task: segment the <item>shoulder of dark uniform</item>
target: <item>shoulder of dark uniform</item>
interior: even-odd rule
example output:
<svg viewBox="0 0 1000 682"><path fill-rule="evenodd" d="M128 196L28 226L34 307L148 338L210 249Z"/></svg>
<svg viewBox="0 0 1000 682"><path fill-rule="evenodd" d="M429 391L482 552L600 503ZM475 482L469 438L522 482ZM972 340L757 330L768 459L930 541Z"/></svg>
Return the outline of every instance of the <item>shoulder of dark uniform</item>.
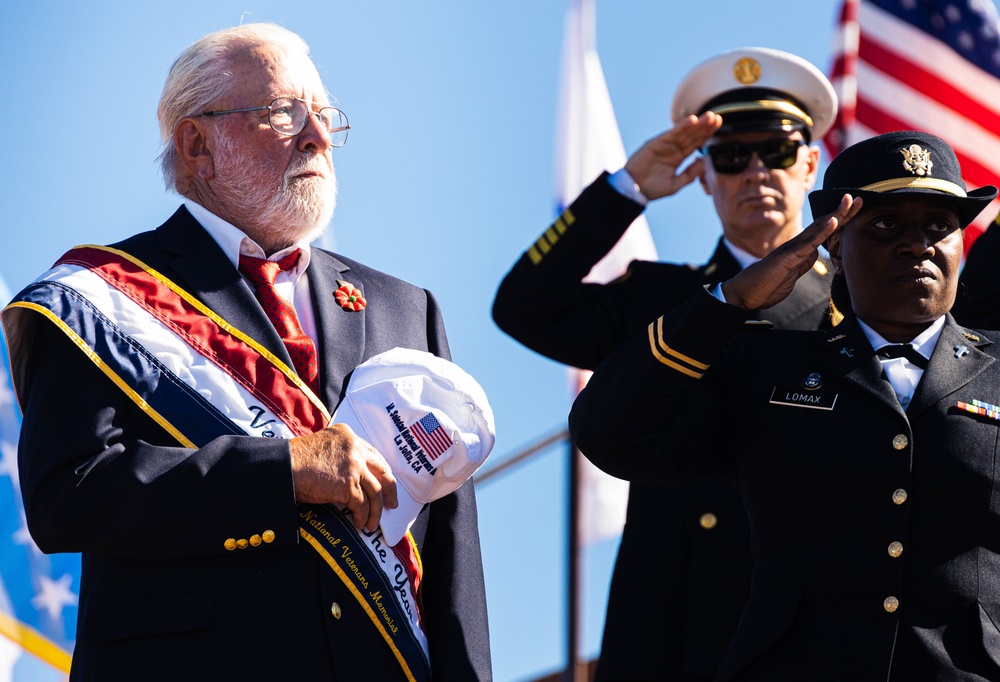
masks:
<svg viewBox="0 0 1000 682"><path fill-rule="evenodd" d="M629 265L625 273L612 282L621 283L628 281L634 283L652 286L673 286L679 284L699 285L713 281L712 276L717 270L717 265L713 262L703 265L670 263L657 261L634 260Z"/></svg>

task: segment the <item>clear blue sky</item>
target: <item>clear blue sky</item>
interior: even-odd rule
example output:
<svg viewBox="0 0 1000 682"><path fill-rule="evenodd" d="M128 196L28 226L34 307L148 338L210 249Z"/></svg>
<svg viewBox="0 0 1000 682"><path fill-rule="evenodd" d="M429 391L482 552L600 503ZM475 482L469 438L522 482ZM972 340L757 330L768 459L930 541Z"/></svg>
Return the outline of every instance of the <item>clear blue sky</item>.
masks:
<svg viewBox="0 0 1000 682"><path fill-rule="evenodd" d="M154 161L160 149L154 109L169 65L182 49L207 32L247 21L273 21L301 34L311 46L321 75L354 126L347 146L334 152L342 192L332 226L338 251L434 291L442 304L454 358L484 385L497 417L498 438L491 466L540 436L562 427L569 404L566 375L560 366L524 349L495 329L488 312L500 277L553 218L553 147L557 82L566 0L351 2L336 0L253 4L253 0L32 2L0 1L0 91L7 97L0 146L0 275L15 292L45 269L68 248L79 243L107 243L160 224L179 202L164 190ZM696 63L726 49L755 44L794 52L828 70L837 0L684 3L659 0L597 0L598 48L627 151L669 125L669 103L678 81ZM480 488L479 498L495 675L499 682L521 681L563 666L566 453L560 449ZM699 187L691 187L647 211L662 259L702 262L709 256L720 226ZM590 549L587 562L584 651L597 652L614 542Z"/></svg>

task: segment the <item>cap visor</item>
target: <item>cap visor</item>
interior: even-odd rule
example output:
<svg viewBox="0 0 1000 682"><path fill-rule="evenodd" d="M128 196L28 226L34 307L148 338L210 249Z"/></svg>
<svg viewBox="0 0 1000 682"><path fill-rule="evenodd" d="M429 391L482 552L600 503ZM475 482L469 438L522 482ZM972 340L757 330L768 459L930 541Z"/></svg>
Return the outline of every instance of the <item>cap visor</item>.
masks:
<svg viewBox="0 0 1000 682"><path fill-rule="evenodd" d="M394 509L384 508L381 517L380 523L383 535L390 546L397 545L409 529L422 509L423 504L415 500L403 486L397 482L397 490L398 506Z"/></svg>

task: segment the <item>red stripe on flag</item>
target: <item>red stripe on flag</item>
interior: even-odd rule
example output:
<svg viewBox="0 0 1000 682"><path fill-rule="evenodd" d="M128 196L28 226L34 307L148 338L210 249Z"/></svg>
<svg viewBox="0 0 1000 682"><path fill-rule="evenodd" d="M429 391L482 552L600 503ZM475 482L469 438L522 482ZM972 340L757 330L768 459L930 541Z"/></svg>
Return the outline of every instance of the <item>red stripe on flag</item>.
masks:
<svg viewBox="0 0 1000 682"><path fill-rule="evenodd" d="M1000 130L1000 115L955 87L950 81L939 78L934 74L921 67L919 63L910 60L886 48L862 31L859 48L860 59L899 82L948 108L952 109L956 114L970 119L987 130ZM992 76L984 75L984 79L995 80ZM891 36L881 36L883 40L891 40Z"/></svg>
<svg viewBox="0 0 1000 682"><path fill-rule="evenodd" d="M908 130L914 128L912 124L897 117L892 113L886 111L864 98L859 98L857 105L857 119L859 123L873 130L885 131ZM965 154L961 149L953 147L962 169L964 179L971 186L981 186L993 183L997 177L997 173Z"/></svg>

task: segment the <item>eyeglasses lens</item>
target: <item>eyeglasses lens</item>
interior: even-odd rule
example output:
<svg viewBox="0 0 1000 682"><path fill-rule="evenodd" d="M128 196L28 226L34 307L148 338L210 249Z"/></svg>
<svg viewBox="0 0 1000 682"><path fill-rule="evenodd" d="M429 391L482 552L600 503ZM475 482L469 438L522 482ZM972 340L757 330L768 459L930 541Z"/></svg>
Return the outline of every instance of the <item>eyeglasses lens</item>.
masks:
<svg viewBox="0 0 1000 682"><path fill-rule="evenodd" d="M768 169L786 169L795 164L798 154L798 148L804 144L803 140L781 139L772 139L756 143L721 143L707 147L707 151L716 172L727 174L740 173L746 169L755 151L762 162Z"/></svg>
<svg viewBox="0 0 1000 682"><path fill-rule="evenodd" d="M273 101L269 108L269 122L272 128L280 134L291 136L297 135L305 128L308 116L312 113L309 105L301 100L292 98L280 98ZM337 147L342 146L346 141L348 131L350 127L346 115L341 111L333 107L325 107L314 113L330 133L331 139L331 145Z"/></svg>

